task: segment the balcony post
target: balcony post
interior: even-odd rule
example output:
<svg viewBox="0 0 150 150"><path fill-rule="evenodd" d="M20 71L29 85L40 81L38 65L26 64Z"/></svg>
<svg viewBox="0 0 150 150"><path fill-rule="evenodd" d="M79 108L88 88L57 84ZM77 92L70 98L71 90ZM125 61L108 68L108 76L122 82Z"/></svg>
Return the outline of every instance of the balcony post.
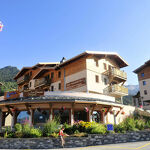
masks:
<svg viewBox="0 0 150 150"><path fill-rule="evenodd" d="M50 122L53 118L53 113L52 104L50 102L49 107L49 120Z"/></svg>
<svg viewBox="0 0 150 150"><path fill-rule="evenodd" d="M16 123L16 110L15 110L12 112L13 116L12 114L11 125L11 129L13 129Z"/></svg>
<svg viewBox="0 0 150 150"><path fill-rule="evenodd" d="M31 127L34 123L34 110L32 109L30 109L29 120L29 124Z"/></svg>

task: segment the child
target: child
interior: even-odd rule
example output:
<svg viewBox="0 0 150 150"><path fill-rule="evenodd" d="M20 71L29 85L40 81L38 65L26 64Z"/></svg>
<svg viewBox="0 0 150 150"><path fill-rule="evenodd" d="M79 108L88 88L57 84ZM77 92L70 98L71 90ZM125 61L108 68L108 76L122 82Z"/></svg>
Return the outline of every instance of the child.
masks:
<svg viewBox="0 0 150 150"><path fill-rule="evenodd" d="M64 127L62 127L59 132L59 135L61 139L61 143L63 148L64 148L65 140L64 141L64 136L70 136L68 135L63 133L64 129Z"/></svg>

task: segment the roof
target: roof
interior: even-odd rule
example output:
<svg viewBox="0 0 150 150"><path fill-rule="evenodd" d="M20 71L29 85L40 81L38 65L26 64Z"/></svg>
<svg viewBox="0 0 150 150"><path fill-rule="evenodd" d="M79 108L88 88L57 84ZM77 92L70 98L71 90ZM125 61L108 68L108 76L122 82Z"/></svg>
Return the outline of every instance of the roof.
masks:
<svg viewBox="0 0 150 150"><path fill-rule="evenodd" d="M55 69L55 67L47 67L49 68L44 67L46 68L41 68L37 74L32 78L35 79L39 79L37 78L41 77L41 75L47 72L52 69Z"/></svg>
<svg viewBox="0 0 150 150"><path fill-rule="evenodd" d="M57 96L49 95L49 96L33 97L23 98L13 99L9 99L0 101L0 105L10 105L17 104L34 103L39 103L56 102L68 102L85 103L101 104L108 105L121 106L121 104L114 102L106 100L95 98L83 97L69 96L65 96L61 95Z"/></svg>
<svg viewBox="0 0 150 150"><path fill-rule="evenodd" d="M17 74L14 78L15 80L20 77L26 72L31 69L33 68L31 67L23 67Z"/></svg>
<svg viewBox="0 0 150 150"><path fill-rule="evenodd" d="M94 55L100 58L107 57L112 59L113 58L114 58L116 62L119 66L121 68L128 66L128 64L118 53L114 52L110 52L96 51L86 51L76 56L71 58L72 59L69 59L62 63L58 62L40 62L32 67L26 67L22 68L22 70L18 73L14 79L17 79L18 78L28 70L31 69L37 68L42 66L53 67L61 67L79 59L82 57L90 55ZM39 73L41 73L40 71Z"/></svg>
<svg viewBox="0 0 150 150"><path fill-rule="evenodd" d="M150 66L150 60L147 61L142 65L135 70L133 72L137 74L138 73L144 69L145 67Z"/></svg>
<svg viewBox="0 0 150 150"><path fill-rule="evenodd" d="M31 67L24 67L20 70L22 71L17 72L19 73L14 77L15 80L20 77L27 71L31 69L37 68L41 66L45 66L49 65L49 67L53 67L59 64L59 62L40 62L35 65Z"/></svg>
<svg viewBox="0 0 150 150"><path fill-rule="evenodd" d="M31 68L36 68L42 66L46 66L53 67L60 64L60 62L40 62L38 63Z"/></svg>
<svg viewBox="0 0 150 150"><path fill-rule="evenodd" d="M62 66L67 65L65 64L72 62L70 61L74 61L84 56L91 55L93 55L101 57L106 57L106 56L111 58L115 58L116 61L120 67L120 68L128 66L128 64L118 53L114 52L110 52L96 51L86 51L82 53L68 60L67 60L59 65L60 66Z"/></svg>

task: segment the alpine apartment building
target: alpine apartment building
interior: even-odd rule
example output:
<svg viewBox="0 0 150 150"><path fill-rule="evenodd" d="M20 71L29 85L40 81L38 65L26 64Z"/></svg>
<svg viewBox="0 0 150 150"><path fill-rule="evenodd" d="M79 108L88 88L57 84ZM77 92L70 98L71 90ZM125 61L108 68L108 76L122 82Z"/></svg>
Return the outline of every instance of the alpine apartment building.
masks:
<svg viewBox="0 0 150 150"><path fill-rule="evenodd" d="M146 62L141 66L134 71L134 73L136 73L138 77L139 84L140 90L140 99L142 102L143 108L146 109L150 109L150 104L149 106L150 100L150 60L149 60Z"/></svg>
<svg viewBox="0 0 150 150"><path fill-rule="evenodd" d="M38 63L38 64L32 67L25 67L19 72L15 78L18 84L18 89L20 93L23 92L24 96L29 94L31 96L36 92L40 94L45 91L71 91L91 93L107 95L113 96L117 98L124 96L128 94L128 89L123 86L127 79L127 74L123 71L119 69L128 66L128 65L117 53L105 52L101 52L87 51L70 59L65 61L64 57L61 62Z"/></svg>
<svg viewBox="0 0 150 150"><path fill-rule="evenodd" d="M27 114L29 119L29 123L32 125L44 123L48 120L52 120L55 116L59 116L62 124L66 122L73 125L73 123L80 120L87 121L94 121L104 123L118 123L120 122L134 111L136 109L129 106L125 106L119 103L117 103L115 99L121 98L123 96L128 95L128 89L123 86L127 79L127 74L120 69L129 65L116 53L108 52L90 51L86 51L72 58L67 60L64 58L59 62L55 62L39 63L31 67L25 67L18 73L14 79L17 81L18 89L19 90L5 93L5 99L0 101L0 126L8 125L7 121L9 121L8 116L12 120L10 124L13 126L20 120L19 114L23 112Z"/></svg>

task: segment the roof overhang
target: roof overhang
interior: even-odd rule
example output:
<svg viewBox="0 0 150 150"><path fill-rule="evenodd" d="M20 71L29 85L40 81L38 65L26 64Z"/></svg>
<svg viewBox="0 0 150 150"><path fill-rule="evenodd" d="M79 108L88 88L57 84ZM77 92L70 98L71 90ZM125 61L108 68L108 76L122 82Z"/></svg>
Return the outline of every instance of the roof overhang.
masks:
<svg viewBox="0 0 150 150"><path fill-rule="evenodd" d="M20 70L22 71L17 72L19 73L14 77L15 80L22 76L24 73L33 68L31 67L24 67Z"/></svg>
<svg viewBox="0 0 150 150"><path fill-rule="evenodd" d="M47 68L41 68L39 72L32 78L34 79L38 79L39 78L45 73L51 70L55 69L55 67L49 67Z"/></svg>
<svg viewBox="0 0 150 150"><path fill-rule="evenodd" d="M108 57L108 58L112 59L114 58L116 62L119 66L121 68L128 66L128 63L118 54L114 52L109 52L95 51L86 51L82 53L64 62L59 65L59 67L61 67L80 58L85 56L92 55L96 56L100 58L101 58L105 57L104 58Z"/></svg>
<svg viewBox="0 0 150 150"><path fill-rule="evenodd" d="M143 64L145 65L142 65L135 70L133 72L137 74L138 73L145 68L145 67L150 66L150 60L147 61Z"/></svg>

